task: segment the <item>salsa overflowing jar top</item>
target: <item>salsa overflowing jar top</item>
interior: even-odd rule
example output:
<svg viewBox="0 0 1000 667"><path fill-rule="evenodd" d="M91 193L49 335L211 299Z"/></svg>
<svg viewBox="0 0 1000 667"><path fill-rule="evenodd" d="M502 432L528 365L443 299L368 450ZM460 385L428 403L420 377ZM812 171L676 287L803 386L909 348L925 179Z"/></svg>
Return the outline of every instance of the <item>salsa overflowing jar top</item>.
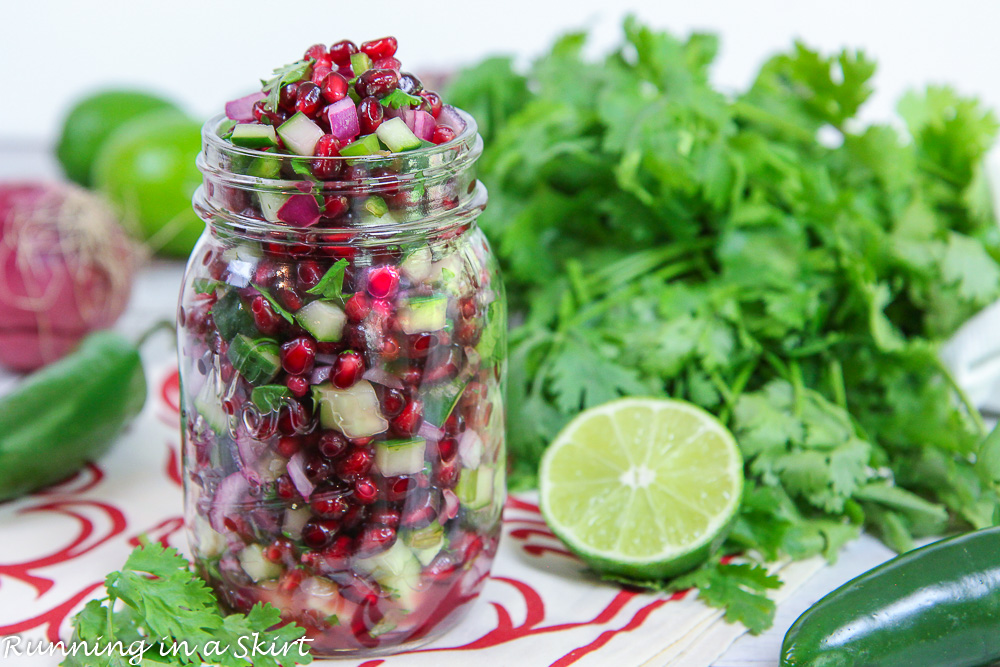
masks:
<svg viewBox="0 0 1000 667"><path fill-rule="evenodd" d="M179 315L186 509L196 563L228 607L245 611L256 602L268 602L305 627L317 655L356 655L398 650L433 638L454 624L485 583L497 546L505 484L503 389L505 370L506 307L496 262L475 220L487 197L471 169L482 148L473 120L427 89L396 60L396 39L387 37L356 45L348 41L310 47L302 60L278 69L260 92L226 104L226 115L206 124L199 164L205 179L194 206L208 226L188 265Z"/></svg>

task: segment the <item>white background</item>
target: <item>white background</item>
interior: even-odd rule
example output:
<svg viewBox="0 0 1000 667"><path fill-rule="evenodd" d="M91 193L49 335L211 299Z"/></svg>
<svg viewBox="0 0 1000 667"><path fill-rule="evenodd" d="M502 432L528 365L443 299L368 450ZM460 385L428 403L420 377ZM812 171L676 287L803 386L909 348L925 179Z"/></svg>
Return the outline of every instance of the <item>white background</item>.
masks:
<svg viewBox="0 0 1000 667"><path fill-rule="evenodd" d="M4 74L0 101L0 143L6 145L55 141L65 109L82 94L113 84L154 89L176 99L193 114L202 118L221 110L222 103L249 90L275 66L300 57L306 45L348 38L358 41L392 33L400 39L403 64L414 71L444 70L491 52L512 52L527 62L564 29L592 27L596 51L616 42L622 16L630 10L654 25L682 34L694 29L720 32L724 42L714 79L726 87L746 85L766 55L790 45L795 36L828 50L843 46L860 47L878 60L877 95L865 113L868 118L887 119L902 91L929 82L950 82L967 94L978 95L994 107L1000 107L1000 3L993 0L684 0L635 0L629 3L589 0L554 2L519 0L467 1L443 0L314 0L298 3L287 0L0 0L0 70Z"/></svg>

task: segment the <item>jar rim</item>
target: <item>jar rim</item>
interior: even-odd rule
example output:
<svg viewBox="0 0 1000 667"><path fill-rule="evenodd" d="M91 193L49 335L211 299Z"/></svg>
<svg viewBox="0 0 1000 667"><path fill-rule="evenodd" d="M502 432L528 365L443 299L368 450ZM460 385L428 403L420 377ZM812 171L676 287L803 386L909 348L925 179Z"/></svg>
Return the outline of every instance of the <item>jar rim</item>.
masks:
<svg viewBox="0 0 1000 667"><path fill-rule="evenodd" d="M429 160L439 155L444 157L453 152L456 158L461 152L455 149L467 148L475 143L478 135L478 126L474 117L467 112L456 107L451 107L465 124L462 131L456 134L455 138L447 142L419 148L403 152L381 151L372 155L350 156L306 156L263 151L235 145L223 139L217 129L229 119L223 112L208 119L202 128L202 139L203 147L208 145L224 154L237 155L254 158L265 158L283 160L300 160L304 159L332 163L341 163L362 164L368 167L376 167L383 162L389 163L402 159L418 158Z"/></svg>

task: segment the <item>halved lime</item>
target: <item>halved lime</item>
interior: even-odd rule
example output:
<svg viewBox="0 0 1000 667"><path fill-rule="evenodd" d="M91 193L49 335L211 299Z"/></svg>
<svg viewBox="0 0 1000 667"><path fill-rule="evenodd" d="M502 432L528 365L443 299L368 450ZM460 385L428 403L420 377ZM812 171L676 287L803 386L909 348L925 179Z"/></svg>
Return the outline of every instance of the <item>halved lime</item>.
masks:
<svg viewBox="0 0 1000 667"><path fill-rule="evenodd" d="M625 398L586 410L571 421L548 448L540 465L540 507L551 530L596 571L642 580L667 578L696 567L721 545L739 508L743 485L743 460L734 437L717 419L697 406L671 399Z"/></svg>

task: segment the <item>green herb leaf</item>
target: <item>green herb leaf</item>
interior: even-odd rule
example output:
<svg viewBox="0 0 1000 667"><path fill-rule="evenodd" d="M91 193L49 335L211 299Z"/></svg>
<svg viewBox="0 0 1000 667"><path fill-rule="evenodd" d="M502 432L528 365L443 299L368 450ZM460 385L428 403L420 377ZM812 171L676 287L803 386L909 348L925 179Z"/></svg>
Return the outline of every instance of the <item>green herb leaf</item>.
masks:
<svg viewBox="0 0 1000 667"><path fill-rule="evenodd" d="M423 103L423 98L409 94L397 88L381 99L381 104L395 109L399 109L404 106L416 107Z"/></svg>
<svg viewBox="0 0 1000 667"><path fill-rule="evenodd" d="M254 283L250 284L266 299L275 311L278 314L288 322L294 324L294 316L279 304L273 296L264 288Z"/></svg>
<svg viewBox="0 0 1000 667"><path fill-rule="evenodd" d="M307 293L320 296L325 299L343 299L343 284L345 272L349 262L345 259L338 259L327 271L318 283L307 291Z"/></svg>
<svg viewBox="0 0 1000 667"><path fill-rule="evenodd" d="M285 403L285 399L293 398L291 392L286 385L262 385L253 388L251 395L251 400L253 404L259 408L262 413L278 412Z"/></svg>

